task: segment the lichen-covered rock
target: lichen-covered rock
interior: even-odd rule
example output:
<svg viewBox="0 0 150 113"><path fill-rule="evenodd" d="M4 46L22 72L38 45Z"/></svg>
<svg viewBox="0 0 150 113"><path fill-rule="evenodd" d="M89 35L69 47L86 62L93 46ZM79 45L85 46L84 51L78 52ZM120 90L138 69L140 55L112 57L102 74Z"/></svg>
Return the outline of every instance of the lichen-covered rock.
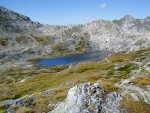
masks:
<svg viewBox="0 0 150 113"><path fill-rule="evenodd" d="M103 89L100 88L98 83L96 83L92 85L89 83L85 83L78 85L72 88L68 91L68 95L65 101L58 104L54 110L49 113L101 113L99 112L106 113L120 113L120 109L119 107L121 99L122 99L119 93L113 92L114 93L109 93Z"/></svg>

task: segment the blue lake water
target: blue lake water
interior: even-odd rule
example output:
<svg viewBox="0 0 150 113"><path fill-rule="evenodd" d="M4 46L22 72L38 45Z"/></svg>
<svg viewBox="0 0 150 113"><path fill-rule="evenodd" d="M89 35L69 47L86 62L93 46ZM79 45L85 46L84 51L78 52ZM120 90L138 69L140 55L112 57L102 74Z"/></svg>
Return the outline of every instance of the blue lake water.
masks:
<svg viewBox="0 0 150 113"><path fill-rule="evenodd" d="M96 61L101 60L107 57L110 53L111 52L105 51L94 51L90 52L78 54L75 54L67 56L52 58L47 59L43 60L40 60L38 63L41 65L51 66L62 65L72 64L80 62L92 61Z"/></svg>

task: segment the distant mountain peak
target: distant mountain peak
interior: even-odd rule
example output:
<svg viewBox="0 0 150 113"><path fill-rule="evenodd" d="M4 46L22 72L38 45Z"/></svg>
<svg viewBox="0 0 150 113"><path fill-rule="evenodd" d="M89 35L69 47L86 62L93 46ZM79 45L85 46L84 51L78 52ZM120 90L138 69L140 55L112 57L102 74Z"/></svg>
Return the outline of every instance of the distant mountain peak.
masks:
<svg viewBox="0 0 150 113"><path fill-rule="evenodd" d="M129 15L125 15L124 17L119 20L114 20L113 22L120 26L123 26L125 28L129 28L135 25L136 21L136 20L133 16Z"/></svg>
<svg viewBox="0 0 150 113"><path fill-rule="evenodd" d="M125 15L124 17L119 20L126 21L132 21L136 20L133 16L129 15Z"/></svg>
<svg viewBox="0 0 150 113"><path fill-rule="evenodd" d="M150 21L150 16L148 16L143 20L147 21Z"/></svg>
<svg viewBox="0 0 150 113"><path fill-rule="evenodd" d="M0 6L0 10L1 16L4 16L8 18L14 19L16 21L21 20L19 21L23 20L26 21L30 21L30 18L26 16L16 12L8 9L2 6Z"/></svg>

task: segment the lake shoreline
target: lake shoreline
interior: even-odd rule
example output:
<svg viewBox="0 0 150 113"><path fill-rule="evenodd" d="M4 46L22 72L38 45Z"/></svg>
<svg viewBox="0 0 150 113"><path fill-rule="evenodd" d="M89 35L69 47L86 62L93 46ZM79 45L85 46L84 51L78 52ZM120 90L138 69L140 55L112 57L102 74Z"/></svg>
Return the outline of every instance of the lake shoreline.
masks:
<svg viewBox="0 0 150 113"><path fill-rule="evenodd" d="M61 66L66 65L75 64L80 62L95 61L99 61L105 59L106 57L111 55L113 53L109 51L102 51L98 50L96 51L85 52L83 53L73 54L65 56L55 57L51 58L41 59L36 60L36 63L40 65L49 66L56 66L63 65Z"/></svg>

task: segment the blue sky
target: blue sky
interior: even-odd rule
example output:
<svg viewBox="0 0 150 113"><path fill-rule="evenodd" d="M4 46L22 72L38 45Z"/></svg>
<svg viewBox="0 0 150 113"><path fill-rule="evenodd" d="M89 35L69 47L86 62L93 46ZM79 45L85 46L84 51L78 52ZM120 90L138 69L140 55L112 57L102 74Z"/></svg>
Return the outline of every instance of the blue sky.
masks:
<svg viewBox="0 0 150 113"><path fill-rule="evenodd" d="M133 16L137 18L144 18L148 16L150 16L150 0L0 0L0 5L12 10L20 13L24 15L29 16L32 20L40 22L44 24L56 25L60 25L79 24L86 23L93 20L100 19L110 20L123 18L122 17L127 14L128 14Z"/></svg>

